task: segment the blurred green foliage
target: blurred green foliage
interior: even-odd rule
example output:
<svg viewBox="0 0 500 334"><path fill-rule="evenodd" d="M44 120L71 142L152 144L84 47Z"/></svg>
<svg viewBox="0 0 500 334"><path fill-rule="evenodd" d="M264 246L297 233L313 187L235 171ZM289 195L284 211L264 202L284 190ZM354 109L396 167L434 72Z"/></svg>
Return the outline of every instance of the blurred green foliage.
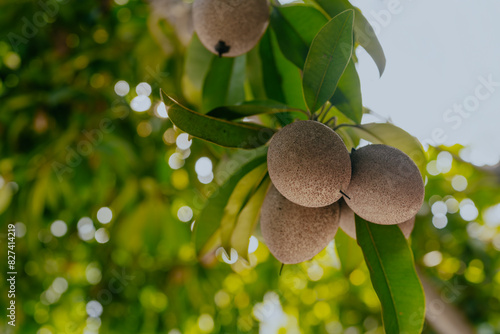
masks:
<svg viewBox="0 0 500 334"><path fill-rule="evenodd" d="M161 10L141 1L9 1L0 4L0 217L2 254L6 254L7 224L16 224L18 236L16 243L16 294L17 320L16 333L256 333L310 333L382 333L380 305L371 285L367 269L353 246L347 254L340 249L350 242L348 236L337 240L338 255L333 243L310 262L286 267L279 277L280 265L261 242L250 256L249 266L240 260L229 266L220 254L197 261L191 238L190 208L196 218L209 194L216 190L217 174L235 151L221 148L193 139L190 149L180 150L175 142L181 132L158 112L159 87L196 105L204 81L186 80L185 56L189 50L184 35L176 33L175 24L164 19ZM426 200L410 240L417 264L442 295L436 307L455 305L481 334L500 332L500 235L498 230L500 193L498 170L476 167L459 158L460 147L428 149ZM135 87L145 81L152 87L152 107L144 112L132 111ZM214 165L215 181L206 184L200 182L194 166L200 157L209 157ZM123 97L115 94L114 85L122 79L132 87ZM103 207L110 207L113 219L104 225L96 212ZM52 224L57 220L65 221L68 231L58 238ZM2 255L0 281L6 282L7 260ZM0 307L5 310L9 301L3 287ZM1 317L0 328L7 333L7 317ZM292 65L280 54L281 69ZM436 333L428 322L423 333ZM276 44L274 36L265 36L264 41ZM193 76L206 75L203 65ZM190 5L176 4L179 13ZM466 177L466 188L457 174ZM348 265L341 267L339 257Z"/></svg>

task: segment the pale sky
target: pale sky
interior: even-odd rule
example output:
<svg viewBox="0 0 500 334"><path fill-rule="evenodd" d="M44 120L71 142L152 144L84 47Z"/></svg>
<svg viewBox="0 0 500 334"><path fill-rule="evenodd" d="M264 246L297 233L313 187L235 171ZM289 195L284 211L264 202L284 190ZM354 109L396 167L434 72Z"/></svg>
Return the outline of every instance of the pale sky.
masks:
<svg viewBox="0 0 500 334"><path fill-rule="evenodd" d="M472 161L478 164L495 164L500 158L500 0L443 0L439 1L423 0L357 0L352 3L359 7L375 29L387 57L387 66L384 75L379 79L377 68L364 50L358 48L359 63L358 68L361 79L364 105L381 115L391 118L394 123L424 141L429 139L435 142L443 141L447 145L458 143L471 146ZM377 119L368 117L363 121L372 121ZM388 8L393 8L393 13L388 15Z"/></svg>
<svg viewBox="0 0 500 334"><path fill-rule="evenodd" d="M498 163L500 155L500 0L350 0L353 4L360 8L376 31L386 55L387 63L385 73L379 79L378 71L372 60L362 48L358 48L357 54L359 59L358 68L361 80L364 105L382 116L391 118L394 123L417 137L422 141L448 145L459 143L470 147L470 160L479 165ZM381 121L382 120L367 116L362 122Z"/></svg>

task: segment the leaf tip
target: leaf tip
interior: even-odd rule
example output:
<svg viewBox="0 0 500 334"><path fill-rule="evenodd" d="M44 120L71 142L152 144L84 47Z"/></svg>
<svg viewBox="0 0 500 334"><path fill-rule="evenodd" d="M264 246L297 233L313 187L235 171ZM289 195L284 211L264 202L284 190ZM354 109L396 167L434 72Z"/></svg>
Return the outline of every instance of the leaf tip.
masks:
<svg viewBox="0 0 500 334"><path fill-rule="evenodd" d="M377 65L379 72L379 78L382 77L383 74L385 70L386 64L386 59L384 54L383 56L377 64Z"/></svg>

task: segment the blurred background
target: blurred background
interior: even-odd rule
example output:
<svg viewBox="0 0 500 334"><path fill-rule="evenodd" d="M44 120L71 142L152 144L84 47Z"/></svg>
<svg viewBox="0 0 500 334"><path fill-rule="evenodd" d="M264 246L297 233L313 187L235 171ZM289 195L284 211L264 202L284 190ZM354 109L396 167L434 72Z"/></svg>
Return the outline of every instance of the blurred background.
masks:
<svg viewBox="0 0 500 334"><path fill-rule="evenodd" d="M6 255L8 223L16 225L16 290L17 324L14 333L54 334L59 333L318 333L340 334L383 333L380 306L359 251L353 248L343 267L333 242L310 262L286 267L279 277L280 263L270 255L257 230L250 243L250 264L219 254L198 262L191 241L191 229L206 197L217 188L217 169L233 152L194 139L174 128L159 100L159 87L178 96L190 89L183 62L192 33L189 2L170 0L145 2L133 0L72 1L68 0L4 1L0 5L0 243ZM500 333L500 177L497 121L498 87L480 80L500 80L498 60L498 21L492 20L499 9L497 3L401 1L404 10L378 32L388 59L387 72L378 80L374 63L360 49L358 57L365 104L379 115L367 117L366 121L390 119L425 142L429 138L425 201L410 242L428 294L428 313L424 333L452 333L453 324L459 324L464 333ZM394 1L361 0L356 2L375 27L377 14L394 7ZM0 308L7 308L7 259L2 255ZM474 108L469 118L453 112L448 117L463 117L446 123L441 117L458 102L466 110ZM12 332L4 315L0 319L0 333ZM433 137L434 128L442 128L437 137L448 136L442 143ZM336 242L353 243L349 238L337 238ZM482 99L489 92L492 99Z"/></svg>

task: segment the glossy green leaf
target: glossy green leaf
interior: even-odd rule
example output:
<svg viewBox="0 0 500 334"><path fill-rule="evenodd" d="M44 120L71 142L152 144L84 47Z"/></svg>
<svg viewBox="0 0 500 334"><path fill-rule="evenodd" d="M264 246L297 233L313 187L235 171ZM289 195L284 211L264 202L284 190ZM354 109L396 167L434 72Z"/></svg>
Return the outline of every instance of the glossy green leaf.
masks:
<svg viewBox="0 0 500 334"><path fill-rule="evenodd" d="M260 44L259 44L247 53L246 72L246 76L250 91L251 98L260 100L264 100L267 98L266 91L264 87L264 80L262 68L262 60L260 56Z"/></svg>
<svg viewBox="0 0 500 334"><path fill-rule="evenodd" d="M307 110L303 97L301 84L302 82L302 74L300 69L298 68L285 57L279 47L277 37L271 31L271 39L273 54L274 52L275 65L283 82L281 83L285 99L284 103L291 107ZM293 120L289 119L287 124Z"/></svg>
<svg viewBox="0 0 500 334"><path fill-rule="evenodd" d="M270 19L271 25L276 35L279 46L283 54L287 59L298 67L302 69L310 46L305 42L292 25L283 15L278 8L274 7L272 10Z"/></svg>
<svg viewBox="0 0 500 334"><path fill-rule="evenodd" d="M271 137L275 130L248 123L235 123L200 114L181 105L172 98L167 95L161 89L161 96L164 103L166 104L169 118L177 127L193 136L216 144L221 146L248 149L256 148L265 144Z"/></svg>
<svg viewBox="0 0 500 334"><path fill-rule="evenodd" d="M296 32L307 45L308 48L314 39L315 36L328 21L324 14L317 9L311 6L302 4L293 4L295 5L279 7L279 11L286 21L290 23L290 24ZM303 64L299 67L303 69Z"/></svg>
<svg viewBox="0 0 500 334"><path fill-rule="evenodd" d="M218 229L219 229L226 205L230 197L238 183L245 175L266 161L267 157L267 151L263 150L253 159L244 165L228 178L225 183L220 186L210 197L206 202L202 210L196 219L196 222L194 226L193 235L196 252L199 255L204 246L210 239Z"/></svg>
<svg viewBox="0 0 500 334"><path fill-rule="evenodd" d="M270 178L266 177L241 211L239 215L231 237L231 245L238 253L240 257L248 261L248 252L249 240L258 222L261 207L267 193L270 183Z"/></svg>
<svg viewBox="0 0 500 334"><path fill-rule="evenodd" d="M402 129L390 123L370 123L366 124L363 124L357 127L353 127L352 131L359 136L359 137L375 144L385 144L396 148L407 154L417 165L422 175L425 175L426 164L427 164L425 153L421 144L416 137L411 135Z"/></svg>
<svg viewBox="0 0 500 334"><path fill-rule="evenodd" d="M360 80L354 64L353 60L351 59L339 81L337 88L333 96L330 101L336 108L346 116L357 124L361 123L363 112L361 89Z"/></svg>
<svg viewBox="0 0 500 334"><path fill-rule="evenodd" d="M269 99L284 103L286 103L285 96L282 85L283 79L277 68L276 60L273 49L271 32L268 30L263 36L260 42L259 47L262 68L263 84L266 94Z"/></svg>
<svg viewBox="0 0 500 334"><path fill-rule="evenodd" d="M348 10L333 18L319 31L312 43L304 66L303 77L303 92L306 104L311 112L315 111L333 96L338 83L352 55L353 23L353 19L354 11Z"/></svg>
<svg viewBox="0 0 500 334"><path fill-rule="evenodd" d="M420 334L423 327L425 315L425 298L423 289L414 267L413 254L403 234L397 225L381 225L369 223L356 215L356 226L357 240L363 251L366 263L369 269L372 283L381 303L384 327L387 334Z"/></svg>
<svg viewBox="0 0 500 334"><path fill-rule="evenodd" d="M347 276L355 269L359 267L363 260L363 254L357 242L340 229L339 229L335 237L335 244L337 252L341 265L342 270Z"/></svg>
<svg viewBox="0 0 500 334"><path fill-rule="evenodd" d="M362 106L361 90L359 77L352 58L339 81L337 88L333 96L329 101L341 112L356 123L360 123L363 111ZM298 5L280 7L279 11L282 15L290 24L303 41L309 46L313 41L315 36L328 21L324 14L317 9L311 6L298 4ZM280 48L284 53L287 46L282 47L280 42ZM305 57L300 67L303 68Z"/></svg>
<svg viewBox="0 0 500 334"><path fill-rule="evenodd" d="M262 114L297 113L302 113L302 115L293 115L299 118L307 117L307 114L302 110L288 107L287 105L275 101L259 100L255 100L247 102L240 105L219 107L212 110L206 115L227 120L239 119L250 116Z"/></svg>
<svg viewBox="0 0 500 334"><path fill-rule="evenodd" d="M379 70L379 74L382 75L385 69L386 63L385 55L378 39L371 25L358 8L352 6L348 0L314 0L321 7L332 17L333 17L348 9L352 9L355 11L354 30L356 40L370 55L375 62Z"/></svg>
<svg viewBox="0 0 500 334"><path fill-rule="evenodd" d="M256 189L267 172L267 164L263 163L244 176L237 184L228 200L224 210L220 225L221 239L221 245L229 255L230 254L231 248L231 237L236 223L236 219L251 195Z"/></svg>
<svg viewBox="0 0 500 334"><path fill-rule="evenodd" d="M245 96L244 91L245 69L246 55L234 58L218 57L214 57L204 82L203 86L202 105L204 111L209 111L219 106L235 104L244 100Z"/></svg>
<svg viewBox="0 0 500 334"><path fill-rule="evenodd" d="M380 77L382 75L385 69L386 65L386 60L384 52L382 47L375 33L373 28L368 21L364 16L359 9L355 8L355 14L356 18L354 22L354 29L357 42L363 47L372 58L376 64L378 68Z"/></svg>

